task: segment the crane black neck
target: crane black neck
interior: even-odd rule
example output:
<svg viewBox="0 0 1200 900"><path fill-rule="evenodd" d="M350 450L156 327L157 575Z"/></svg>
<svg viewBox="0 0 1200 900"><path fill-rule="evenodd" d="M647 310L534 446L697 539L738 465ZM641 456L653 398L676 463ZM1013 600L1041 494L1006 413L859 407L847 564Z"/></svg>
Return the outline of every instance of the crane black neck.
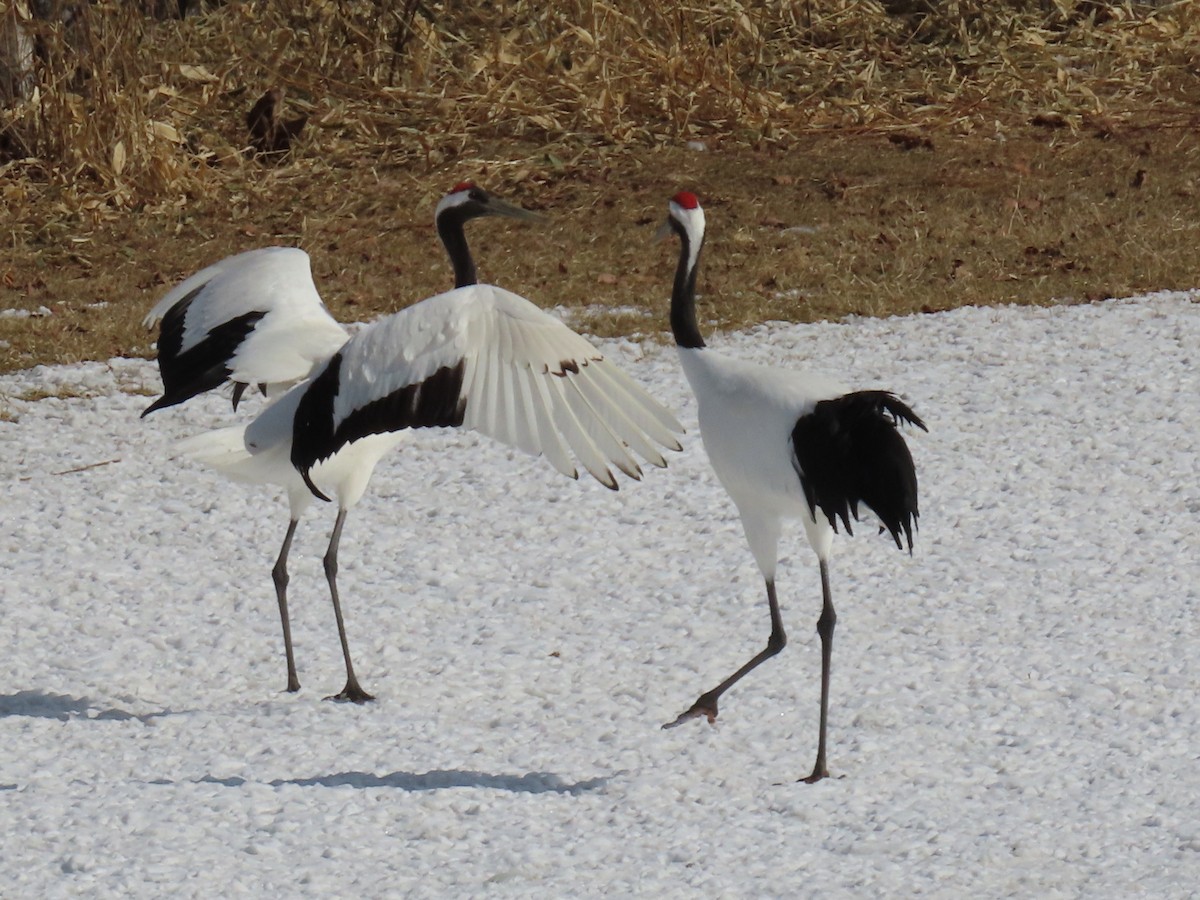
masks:
<svg viewBox="0 0 1200 900"><path fill-rule="evenodd" d="M695 307L695 285L700 254L703 244L703 237L699 237L693 259L692 248L692 237L682 225L672 219L670 225L680 238L681 250L673 286L670 317L671 326L677 347L698 349L706 346L697 323Z"/></svg>
<svg viewBox="0 0 1200 900"><path fill-rule="evenodd" d="M438 215L436 225L439 236L450 259L453 268L456 288L466 287L477 283L477 271L465 235L465 223L470 217L464 209L457 207L450 207Z"/></svg>

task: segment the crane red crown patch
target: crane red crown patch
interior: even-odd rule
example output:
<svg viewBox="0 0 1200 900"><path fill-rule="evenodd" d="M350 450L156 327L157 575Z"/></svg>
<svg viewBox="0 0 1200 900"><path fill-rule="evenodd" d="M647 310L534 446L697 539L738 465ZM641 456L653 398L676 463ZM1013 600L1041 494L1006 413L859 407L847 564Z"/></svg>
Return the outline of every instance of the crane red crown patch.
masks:
<svg viewBox="0 0 1200 900"><path fill-rule="evenodd" d="M679 191L672 199L673 202L682 208L688 210L696 209L700 205L698 199L693 193L686 191Z"/></svg>
<svg viewBox="0 0 1200 900"><path fill-rule="evenodd" d="M463 181L454 186L450 193L452 194L470 190L475 188L476 186L472 181Z"/></svg>

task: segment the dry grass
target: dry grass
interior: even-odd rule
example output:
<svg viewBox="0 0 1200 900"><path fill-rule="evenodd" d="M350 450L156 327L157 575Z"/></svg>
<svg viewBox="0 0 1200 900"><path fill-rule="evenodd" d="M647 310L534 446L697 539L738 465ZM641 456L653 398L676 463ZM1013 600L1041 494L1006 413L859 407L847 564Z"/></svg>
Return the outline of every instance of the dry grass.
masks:
<svg viewBox="0 0 1200 900"><path fill-rule="evenodd" d="M616 2L500 0L487 6L405 2L230 3L184 21L154 21L128 2L95 2L70 26L29 21L24 0L0 4L0 22L17 17L42 41L37 94L0 111L10 159L1 165L0 307L52 310L51 316L0 320L0 368L150 352L139 318L168 283L224 254L268 243L295 243L311 251L319 283L336 314L361 320L447 287L447 269L428 223L434 202L449 185L468 176L554 218L548 229L480 224L472 235L484 274L548 305L613 307L578 320L593 333L658 333L670 277L670 250L646 246L671 192L685 185L702 194L712 223L702 286L710 319L733 328L757 321L942 309L966 303L1048 302L1192 285L1198 140L1197 13L1192 3L988 2L716 0L654 4L647 20L632 18ZM308 115L308 126L290 157L272 163L247 156L244 114L265 89L284 87L288 115Z"/></svg>

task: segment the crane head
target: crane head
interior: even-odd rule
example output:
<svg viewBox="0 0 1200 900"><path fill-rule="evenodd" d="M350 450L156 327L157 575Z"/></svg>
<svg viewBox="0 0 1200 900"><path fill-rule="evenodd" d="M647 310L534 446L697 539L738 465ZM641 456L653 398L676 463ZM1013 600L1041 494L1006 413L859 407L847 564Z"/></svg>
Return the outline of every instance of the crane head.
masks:
<svg viewBox="0 0 1200 900"><path fill-rule="evenodd" d="M528 222L545 222L545 217L537 213L527 210L496 197L468 180L455 185L442 199L436 208L435 219L453 210L463 220L486 216L502 216Z"/></svg>
<svg viewBox="0 0 1200 900"><path fill-rule="evenodd" d="M703 238L705 226L704 212L697 197L694 193L685 190L677 192L669 202L669 210L667 220L658 228L654 239L659 242L675 233L687 233L697 246Z"/></svg>

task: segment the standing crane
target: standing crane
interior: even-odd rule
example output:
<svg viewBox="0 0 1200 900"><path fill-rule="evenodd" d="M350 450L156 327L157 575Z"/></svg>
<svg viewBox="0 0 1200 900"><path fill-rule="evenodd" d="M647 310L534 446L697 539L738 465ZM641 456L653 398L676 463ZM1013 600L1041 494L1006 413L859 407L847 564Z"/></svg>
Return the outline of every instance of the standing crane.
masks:
<svg viewBox="0 0 1200 900"><path fill-rule="evenodd" d="M748 544L765 582L772 629L765 648L663 728L672 728L703 715L711 724L718 715L718 699L751 670L781 651L787 642L774 584L783 519L800 518L819 563L823 603L817 625L822 651L819 735L816 761L807 783L827 777L827 723L833 635L837 617L830 593L829 564L833 537L840 521L849 535L861 504L869 507L902 550L902 536L910 553L918 516L917 479L911 454L896 425L902 421L925 430L923 421L893 393L877 390L852 392L826 377L752 364L716 353L706 346L695 317L695 285L705 230L705 215L695 195L684 190L673 197L660 235L677 234L681 248L673 286L670 321L683 371L696 397L702 441L717 477L737 507Z"/></svg>

